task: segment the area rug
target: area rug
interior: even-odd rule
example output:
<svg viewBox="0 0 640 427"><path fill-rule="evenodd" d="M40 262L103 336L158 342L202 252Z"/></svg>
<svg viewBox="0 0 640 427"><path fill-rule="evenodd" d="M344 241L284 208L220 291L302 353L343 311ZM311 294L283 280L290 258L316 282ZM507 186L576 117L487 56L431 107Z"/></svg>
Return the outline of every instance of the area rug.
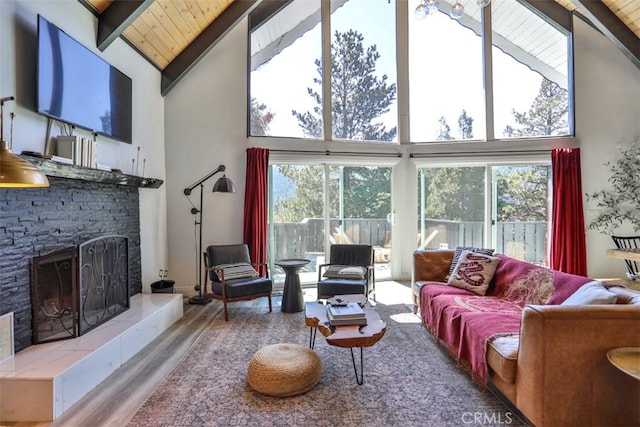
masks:
<svg viewBox="0 0 640 427"><path fill-rule="evenodd" d="M456 363L433 340L406 305L377 305L376 309L387 323L387 333L376 345L364 349L364 385L357 385L349 350L328 345L321 333L317 336L315 350L321 357L323 366L319 383L306 394L284 398L264 396L252 390L247 383L247 368L252 355L263 346L282 342L309 345L309 330L304 323L304 313L269 313L259 307L248 308L236 307L227 323L220 314L192 346L183 360L142 406L129 423L130 427L149 426L397 426L523 425L493 394L474 385L467 373L456 367Z"/></svg>

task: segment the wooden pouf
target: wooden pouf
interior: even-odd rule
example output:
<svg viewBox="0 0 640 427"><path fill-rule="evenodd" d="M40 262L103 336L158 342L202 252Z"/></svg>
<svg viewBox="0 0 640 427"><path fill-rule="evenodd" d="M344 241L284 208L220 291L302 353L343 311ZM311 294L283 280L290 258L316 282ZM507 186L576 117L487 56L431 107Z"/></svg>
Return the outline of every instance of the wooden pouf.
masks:
<svg viewBox="0 0 640 427"><path fill-rule="evenodd" d="M306 347L296 344L282 343L263 347L254 354L249 365L247 378L250 386L256 391L262 394L281 397L297 395L306 392L315 386L319 380L322 367L321 359L316 352Z"/></svg>

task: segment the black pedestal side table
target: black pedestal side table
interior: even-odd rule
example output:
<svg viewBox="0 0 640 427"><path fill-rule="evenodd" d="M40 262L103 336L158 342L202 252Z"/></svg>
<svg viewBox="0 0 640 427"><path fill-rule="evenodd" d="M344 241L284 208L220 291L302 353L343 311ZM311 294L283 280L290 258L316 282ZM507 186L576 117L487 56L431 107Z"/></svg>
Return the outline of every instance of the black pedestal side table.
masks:
<svg viewBox="0 0 640 427"><path fill-rule="evenodd" d="M281 311L291 313L304 311L304 301L298 272L303 267L308 264L311 260L303 259L284 259L275 261L275 265L280 266L285 272L285 281L281 307Z"/></svg>

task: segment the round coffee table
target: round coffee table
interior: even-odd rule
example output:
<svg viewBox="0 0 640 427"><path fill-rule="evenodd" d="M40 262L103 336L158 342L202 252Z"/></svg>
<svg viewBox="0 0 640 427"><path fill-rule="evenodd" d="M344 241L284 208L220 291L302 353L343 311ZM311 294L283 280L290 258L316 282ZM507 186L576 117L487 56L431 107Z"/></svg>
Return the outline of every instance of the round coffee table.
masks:
<svg viewBox="0 0 640 427"><path fill-rule="evenodd" d="M281 259L283 260L278 260L273 264L280 266L285 272L285 282L281 307L281 311L291 313L304 311L304 302L298 271L311 261L307 259Z"/></svg>

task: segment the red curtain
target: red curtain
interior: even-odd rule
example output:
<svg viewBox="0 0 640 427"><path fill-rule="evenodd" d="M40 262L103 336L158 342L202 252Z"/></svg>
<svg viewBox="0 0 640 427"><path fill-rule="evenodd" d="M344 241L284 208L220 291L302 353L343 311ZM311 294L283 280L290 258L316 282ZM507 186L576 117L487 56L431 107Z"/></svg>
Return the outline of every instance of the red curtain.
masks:
<svg viewBox="0 0 640 427"><path fill-rule="evenodd" d="M248 245L252 262L261 263L267 263L267 230L268 208L268 170L269 150L261 148L248 148L247 153L245 197L244 206L244 218L243 241ZM261 275L265 275L267 272L266 266L262 266L258 271Z"/></svg>
<svg viewBox="0 0 640 427"><path fill-rule="evenodd" d="M553 149L552 154L553 196L552 211L550 262L553 270L587 276L585 225L581 181L580 148L569 148L567 149Z"/></svg>

